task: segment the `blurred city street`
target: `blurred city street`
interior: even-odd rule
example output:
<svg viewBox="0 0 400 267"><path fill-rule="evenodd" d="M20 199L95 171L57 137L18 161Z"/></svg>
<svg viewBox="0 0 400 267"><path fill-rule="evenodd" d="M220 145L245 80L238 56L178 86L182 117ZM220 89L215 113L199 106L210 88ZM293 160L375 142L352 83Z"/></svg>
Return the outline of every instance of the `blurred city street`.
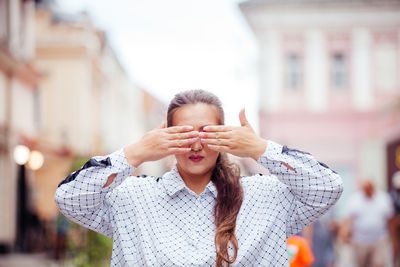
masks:
<svg viewBox="0 0 400 267"><path fill-rule="evenodd" d="M62 264L54 260L51 260L43 253L39 254L14 254L0 255L0 267L28 267L26 266L33 267L72 267L73 265ZM351 256L350 252L344 248L341 255L340 260L336 266L337 267L345 267L354 266ZM391 267L390 265L386 267Z"/></svg>
<svg viewBox="0 0 400 267"><path fill-rule="evenodd" d="M299 234L306 239L315 257L314 267L351 267L365 259L379 267L400 267L400 0L175 0L171 1L0 0L0 211L0 267L109 266L113 244L111 239L73 223L61 214L54 200L55 190L68 174L80 168L93 156L108 154L136 141L166 119L167 104L173 95L185 89L200 88L214 92L223 101L228 125L239 125L238 112L244 106L251 124L259 136L300 150L309 152L340 175L344 184L343 194L333 208ZM175 165L173 156L142 165L133 174L161 175ZM237 160L244 175L266 172L254 160L241 158Z"/></svg>
<svg viewBox="0 0 400 267"><path fill-rule="evenodd" d="M34 267L74 267L70 264L64 264L57 262L59 261L49 259L44 253L39 254L14 254L0 255L0 267L27 267L25 266ZM338 257L338 261L335 266L338 267L344 267L355 266L349 247L345 246L340 248L340 256ZM388 265L384 267L392 267L392 265Z"/></svg>
<svg viewBox="0 0 400 267"><path fill-rule="evenodd" d="M60 264L53 260L48 259L48 257L44 254L8 254L6 255L0 255L0 267L28 267L26 266L35 267L58 267L61 265Z"/></svg>

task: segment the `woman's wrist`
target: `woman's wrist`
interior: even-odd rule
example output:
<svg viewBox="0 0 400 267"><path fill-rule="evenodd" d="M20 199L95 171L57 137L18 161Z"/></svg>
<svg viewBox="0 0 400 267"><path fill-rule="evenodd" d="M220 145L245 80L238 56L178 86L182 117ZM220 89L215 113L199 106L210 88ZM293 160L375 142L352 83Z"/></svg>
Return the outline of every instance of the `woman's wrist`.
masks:
<svg viewBox="0 0 400 267"><path fill-rule="evenodd" d="M131 145L124 147L123 150L124 153L127 161L130 165L137 168L138 167L143 163L143 161L140 156L141 154L139 151L139 150L136 145L137 144L131 144Z"/></svg>
<svg viewBox="0 0 400 267"><path fill-rule="evenodd" d="M268 141L260 137L255 147L253 155L251 157L255 160L257 161L264 153L266 150L268 143Z"/></svg>

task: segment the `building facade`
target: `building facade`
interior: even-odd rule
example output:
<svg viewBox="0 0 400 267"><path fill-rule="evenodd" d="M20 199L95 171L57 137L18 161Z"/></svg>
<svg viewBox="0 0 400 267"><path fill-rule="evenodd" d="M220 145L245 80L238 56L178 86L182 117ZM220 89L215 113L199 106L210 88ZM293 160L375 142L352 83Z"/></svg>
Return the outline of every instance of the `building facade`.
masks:
<svg viewBox="0 0 400 267"><path fill-rule="evenodd" d="M61 14L52 7L52 1L28 1L0 0L0 210L0 251L17 251L22 252L54 248L55 221L59 213L54 201L54 194L58 185L72 170L76 164L95 155L105 155L137 140L147 131L157 126L162 120L165 110L165 105L145 91L134 84L121 65L104 32L96 28L86 14ZM18 145L24 145L29 151L29 162L18 166L13 157L14 149ZM145 171L156 176L165 170L165 165L162 161L141 167L137 173ZM34 149L43 156L43 165L32 167L30 163Z"/></svg>
<svg viewBox="0 0 400 267"><path fill-rule="evenodd" d="M0 249L9 249L16 239L18 220L22 218L18 209L20 197L18 186L22 173L28 184L32 174L29 169L24 170L18 167L13 158L13 150L16 145L23 145L25 138L36 138L38 131L38 103L37 98L39 77L38 73L32 66L34 54L34 34L32 25L34 25L34 1L0 0L0 208L1 212L0 219Z"/></svg>
<svg viewBox="0 0 400 267"><path fill-rule="evenodd" d="M349 1L335 0L308 0L304 1L292 0L281 1L269 0L250 0L239 5L256 37L259 47L260 129L262 136L311 152L319 158L339 171L344 179L345 189L343 200L355 189L361 179L371 179L379 188L386 189L390 184L390 176L387 169L387 150L389 145L400 137L400 1L396 0L370 1L356 0Z"/></svg>
<svg viewBox="0 0 400 267"><path fill-rule="evenodd" d="M161 116L160 110L150 110L148 115L144 110L144 99L145 91L134 84L120 63L103 32L95 28L86 14L65 15L55 12L45 5L36 9L36 17L35 34L36 38L35 53L35 66L42 76L39 87L41 106L41 116L40 139L54 149L47 149L46 161L43 167L36 172L36 186L41 192L37 194L37 203L38 211L41 217L50 220L59 213L53 199L54 193L58 184L71 170L71 162L78 157L83 158L110 153L124 146L139 140L144 133L156 125L152 125L148 118L152 116ZM162 163L156 163L151 171L163 170ZM156 100L152 99L151 103L160 106Z"/></svg>

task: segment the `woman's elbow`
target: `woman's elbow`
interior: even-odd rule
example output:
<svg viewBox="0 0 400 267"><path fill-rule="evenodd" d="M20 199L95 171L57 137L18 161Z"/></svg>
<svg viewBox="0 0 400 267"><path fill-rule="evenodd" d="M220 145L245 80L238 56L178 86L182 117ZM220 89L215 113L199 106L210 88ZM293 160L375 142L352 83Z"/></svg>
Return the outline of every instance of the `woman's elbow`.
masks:
<svg viewBox="0 0 400 267"><path fill-rule="evenodd" d="M336 173L333 172L330 177L331 179L331 186L330 190L332 195L333 202L335 203L338 201L342 194L344 189L343 181L341 177Z"/></svg>

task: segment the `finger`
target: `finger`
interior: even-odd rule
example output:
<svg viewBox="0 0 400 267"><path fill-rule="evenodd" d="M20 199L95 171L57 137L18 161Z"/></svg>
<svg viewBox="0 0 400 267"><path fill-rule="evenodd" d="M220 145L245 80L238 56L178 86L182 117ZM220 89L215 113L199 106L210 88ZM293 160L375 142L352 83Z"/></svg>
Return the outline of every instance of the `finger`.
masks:
<svg viewBox="0 0 400 267"><path fill-rule="evenodd" d="M169 148L168 151L170 154L182 154L187 153L191 151L191 150L190 146L188 149L188 147L184 147L178 148L180 147L175 147L173 148Z"/></svg>
<svg viewBox="0 0 400 267"><path fill-rule="evenodd" d="M187 126L174 126L166 128L166 132L171 133L176 133L192 131L193 130L193 126L185 125Z"/></svg>
<svg viewBox="0 0 400 267"><path fill-rule="evenodd" d="M245 126L249 125L249 123L246 117L245 112L245 108L242 108L239 113L239 118L241 125L241 126Z"/></svg>
<svg viewBox="0 0 400 267"><path fill-rule="evenodd" d="M197 131L189 131L191 132L177 133L173 133L169 134L169 140L180 139L185 139L197 137L199 136L199 132Z"/></svg>
<svg viewBox="0 0 400 267"><path fill-rule="evenodd" d="M207 126L203 128L204 131L209 132L225 132L233 130L234 127L230 126L220 125L215 125L211 126Z"/></svg>
<svg viewBox="0 0 400 267"><path fill-rule="evenodd" d="M161 124L157 127L155 128L157 129L161 129L165 128L166 125L164 119Z"/></svg>
<svg viewBox="0 0 400 267"><path fill-rule="evenodd" d="M232 132L230 131L226 132L201 132L199 133L199 137L203 139L209 139L207 138L214 139L227 139L232 138Z"/></svg>
<svg viewBox="0 0 400 267"><path fill-rule="evenodd" d="M225 146L229 146L231 145L231 141L228 139L201 139L201 141L203 144L212 145Z"/></svg>
<svg viewBox="0 0 400 267"><path fill-rule="evenodd" d="M200 139L196 138L192 138L190 139L185 139L173 140L169 142L169 147L185 147L189 146L189 145L194 143Z"/></svg>
<svg viewBox="0 0 400 267"><path fill-rule="evenodd" d="M220 152L224 152L229 153L230 149L229 148L225 146L213 145L208 145L208 149L209 148L212 150Z"/></svg>

